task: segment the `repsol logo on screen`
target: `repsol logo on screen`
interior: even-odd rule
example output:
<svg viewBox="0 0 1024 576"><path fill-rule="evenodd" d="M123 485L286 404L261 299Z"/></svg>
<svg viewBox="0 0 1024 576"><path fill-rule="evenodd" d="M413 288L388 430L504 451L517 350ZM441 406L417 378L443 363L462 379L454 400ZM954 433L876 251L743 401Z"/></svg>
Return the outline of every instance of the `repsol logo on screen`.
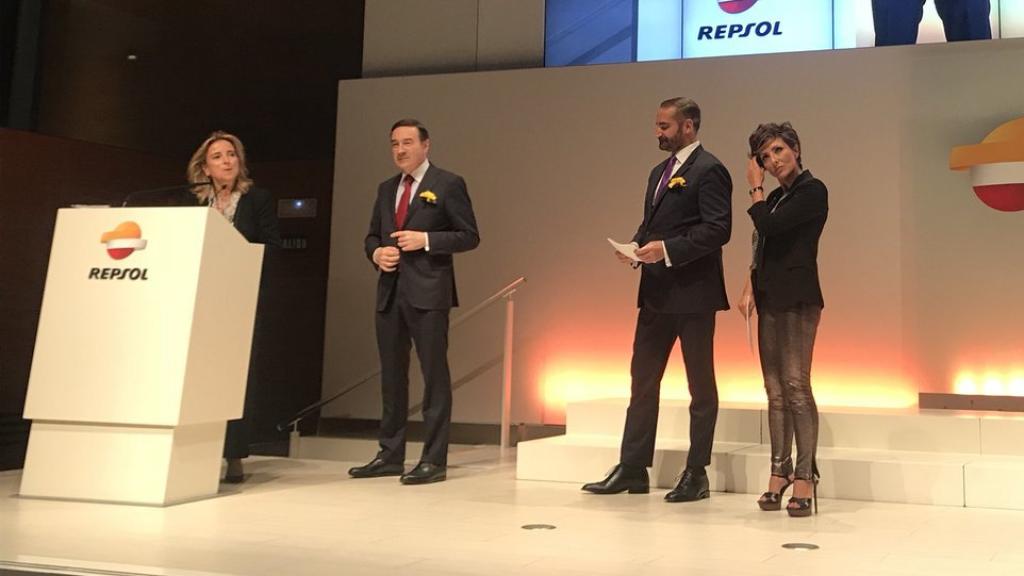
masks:
<svg viewBox="0 0 1024 576"><path fill-rule="evenodd" d="M781 21L764 21L756 23L738 24L711 26L701 26L698 31L698 40L709 40L739 38L749 37L753 34L759 37L776 36L782 35L781 26Z"/></svg>
<svg viewBox="0 0 1024 576"><path fill-rule="evenodd" d="M127 221L120 224L112 230L106 232L101 235L100 242L106 245L106 250L109 257L115 260L123 260L136 251L146 249L147 241L142 236L141 228L136 222ZM88 279L93 280L119 280L142 281L148 280L148 268L127 268L95 267L90 269Z"/></svg>
<svg viewBox="0 0 1024 576"><path fill-rule="evenodd" d="M781 26L781 21L770 21L754 22L743 24L736 24L712 26L700 26L698 30L698 40L708 40L742 38L753 35L761 37L782 35ZM759 0L719 0L718 4L720 9L729 14L738 14L748 10Z"/></svg>

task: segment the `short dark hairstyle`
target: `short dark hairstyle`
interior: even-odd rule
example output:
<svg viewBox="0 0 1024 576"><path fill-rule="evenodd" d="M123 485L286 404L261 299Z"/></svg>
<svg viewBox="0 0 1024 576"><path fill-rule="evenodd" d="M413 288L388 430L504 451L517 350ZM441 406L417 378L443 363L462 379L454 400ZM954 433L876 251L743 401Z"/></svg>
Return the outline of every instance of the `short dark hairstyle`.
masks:
<svg viewBox="0 0 1024 576"><path fill-rule="evenodd" d="M681 124L683 120L688 119L692 120L695 132L699 131L701 120L701 112L699 107L695 101L689 98L683 97L677 97L663 101L660 105L661 108L674 108L676 112L676 119Z"/></svg>
<svg viewBox="0 0 1024 576"><path fill-rule="evenodd" d="M429 140L429 133L426 127L418 120L411 118L403 118L394 123L389 134L394 132L395 129L399 127L414 127L418 130L420 141Z"/></svg>
<svg viewBox="0 0 1024 576"><path fill-rule="evenodd" d="M772 123L760 124L749 137L750 156L756 159L759 165L761 165L759 153L763 147L776 138L780 138L792 149L798 153L797 160L798 166L803 170L802 161L802 150L799 137L796 131L789 121L778 124Z"/></svg>

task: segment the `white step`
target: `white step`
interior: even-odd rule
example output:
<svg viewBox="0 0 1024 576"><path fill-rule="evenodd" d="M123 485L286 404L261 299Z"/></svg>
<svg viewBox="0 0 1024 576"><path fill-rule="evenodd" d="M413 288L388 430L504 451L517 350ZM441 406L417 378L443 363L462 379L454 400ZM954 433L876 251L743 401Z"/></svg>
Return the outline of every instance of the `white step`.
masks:
<svg viewBox="0 0 1024 576"><path fill-rule="evenodd" d="M975 456L967 454L952 454L929 452L886 451L823 447L818 449L817 460L821 478L818 490L820 497L883 502L955 506L964 506L964 466ZM759 495L766 489L770 468L770 446L762 445L730 454L729 491Z"/></svg>
<svg viewBox="0 0 1024 576"><path fill-rule="evenodd" d="M938 505L1024 509L1024 418L1013 415L937 411L846 409L821 409L818 462L822 477L818 495L827 498ZM567 407L567 435L518 444L517 479L584 483L601 479L618 460L627 399L609 399L574 403ZM769 445L766 406L723 405L716 429L713 462L709 468L712 490L759 494L766 488L769 471ZM688 401L664 400L661 405L651 487L671 488L685 463L689 422Z"/></svg>
<svg viewBox="0 0 1024 576"><path fill-rule="evenodd" d="M587 401L569 404L566 409L566 426L568 434L621 436L624 426L628 400L619 398ZM760 443L762 434L761 413L756 405L722 404L720 408L716 425L715 439L719 441ZM689 400L663 400L660 405L657 432L658 439L689 442Z"/></svg>
<svg viewBox="0 0 1024 576"><path fill-rule="evenodd" d="M972 459L965 467L965 506L970 507L1024 510L1024 458L1004 456L982 456Z"/></svg>
<svg viewBox="0 0 1024 576"><path fill-rule="evenodd" d="M591 435L555 436L554 437L519 443L517 447L517 480L544 480L577 483L581 484L602 479L619 460L619 437ZM689 446L687 442L672 440L659 440L656 447L653 465L650 471L652 487L673 488L685 464ZM757 445L749 443L717 442L713 444L712 461L708 471L712 491L723 491L727 489L726 480L730 465L726 455L732 452Z"/></svg>
<svg viewBox="0 0 1024 576"><path fill-rule="evenodd" d="M967 453L1010 453L1024 456L1024 443L1007 442L1006 438L1024 438L1024 418L993 419L985 422L993 429L987 436L989 448L983 452L982 441L982 415L975 413L958 413L935 411L834 408L819 409L819 446L880 450L925 451ZM566 434L601 435L622 436L628 399L612 398L571 403L566 409ZM718 441L768 443L767 406L763 405L723 403L720 407L715 436ZM657 439L689 441L689 400L662 400L660 406Z"/></svg>
<svg viewBox="0 0 1024 576"><path fill-rule="evenodd" d="M1024 417L1020 416L1000 415L990 415L980 419L981 453L988 455L1011 455L1024 457Z"/></svg>

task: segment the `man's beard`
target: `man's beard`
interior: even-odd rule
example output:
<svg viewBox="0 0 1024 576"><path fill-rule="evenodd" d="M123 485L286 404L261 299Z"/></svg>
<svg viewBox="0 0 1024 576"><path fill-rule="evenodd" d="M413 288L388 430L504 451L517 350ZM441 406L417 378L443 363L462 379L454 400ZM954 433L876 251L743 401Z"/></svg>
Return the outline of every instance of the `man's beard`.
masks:
<svg viewBox="0 0 1024 576"><path fill-rule="evenodd" d="M663 137L659 137L659 149L665 151L672 151L681 148L681 142L667 138Z"/></svg>

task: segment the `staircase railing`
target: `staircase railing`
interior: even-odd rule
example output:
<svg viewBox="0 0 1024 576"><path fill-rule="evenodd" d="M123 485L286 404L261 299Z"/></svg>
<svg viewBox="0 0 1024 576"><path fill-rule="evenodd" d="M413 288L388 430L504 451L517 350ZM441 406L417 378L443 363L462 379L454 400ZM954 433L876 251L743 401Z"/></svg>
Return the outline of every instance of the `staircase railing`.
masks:
<svg viewBox="0 0 1024 576"><path fill-rule="evenodd" d="M512 391L512 370L514 323L514 304L513 295L526 281L525 277L520 277L468 310L451 322L450 330L454 330L500 300L505 300L505 327L503 339L501 420L500 449L503 457L510 446L511 407ZM299 434L298 429L299 423L325 406L345 396L375 379L382 372L378 367L331 396L316 402L302 409L289 419L278 424L276 428L280 431L290 430L291 438L290 454L298 453ZM414 406L410 414L419 408Z"/></svg>

